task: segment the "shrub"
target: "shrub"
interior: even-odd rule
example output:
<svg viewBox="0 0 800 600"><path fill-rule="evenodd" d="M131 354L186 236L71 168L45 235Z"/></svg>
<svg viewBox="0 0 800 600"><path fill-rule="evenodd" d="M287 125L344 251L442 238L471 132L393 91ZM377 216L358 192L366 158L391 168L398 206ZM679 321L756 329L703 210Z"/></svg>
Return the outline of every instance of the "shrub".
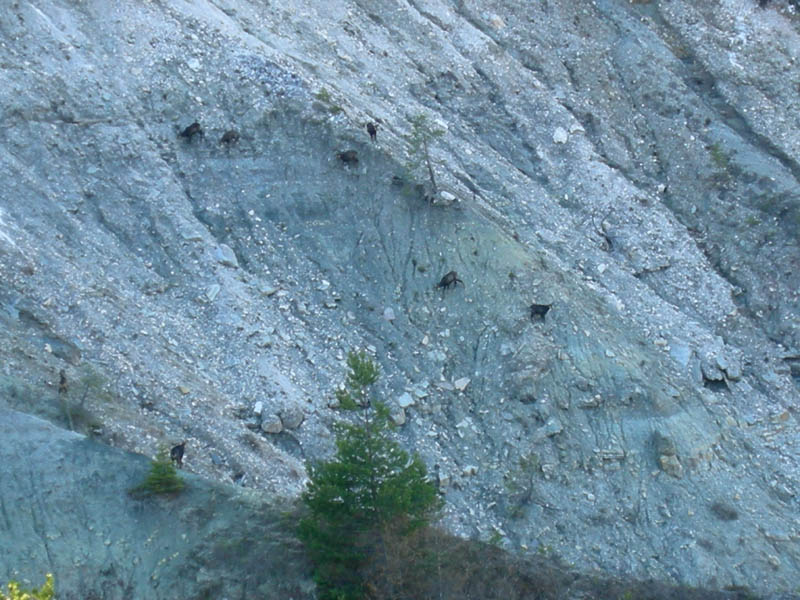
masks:
<svg viewBox="0 0 800 600"><path fill-rule="evenodd" d="M442 129L431 126L425 114L418 114L411 119L411 125L412 129L411 133L407 138L410 148L411 159L406 167L411 179L425 166L430 182L432 194L436 194L438 190L435 178L435 174L429 148L431 142L445 133Z"/></svg>
<svg viewBox="0 0 800 600"><path fill-rule="evenodd" d="M53 575L48 573L46 576L46 582L38 589L34 588L27 591L21 588L19 583L15 581L10 581L7 585L8 593L7 595L0 591L0 600L52 600L54 597L54 580Z"/></svg>
<svg viewBox="0 0 800 600"><path fill-rule="evenodd" d="M179 476L170 458L166 448L162 448L158 453L156 457L151 463L150 472L144 481L130 491L131 494L137 496L143 496L177 494L182 491L185 485L183 480Z"/></svg>
<svg viewBox="0 0 800 600"><path fill-rule="evenodd" d="M343 110L341 106L334 104L331 96L329 92L325 88L321 88L315 95L316 99L327 106L327 110L333 114L337 114Z"/></svg>
<svg viewBox="0 0 800 600"><path fill-rule="evenodd" d="M727 171L730 166L730 158L729 154L725 152L719 143L713 143L709 148L711 158L715 166L721 171Z"/></svg>

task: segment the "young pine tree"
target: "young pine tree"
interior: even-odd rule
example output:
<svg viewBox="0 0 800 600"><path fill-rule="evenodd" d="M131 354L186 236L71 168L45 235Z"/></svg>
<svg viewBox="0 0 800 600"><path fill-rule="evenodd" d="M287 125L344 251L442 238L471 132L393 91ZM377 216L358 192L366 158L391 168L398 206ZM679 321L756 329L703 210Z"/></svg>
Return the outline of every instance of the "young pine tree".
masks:
<svg viewBox="0 0 800 600"><path fill-rule="evenodd" d="M378 366L363 353L350 352L347 362L349 368L345 389L337 391L341 409L360 413L356 423L336 423L336 454L331 460L308 465L310 482L302 497L309 514L300 521L299 533L315 564L315 577L323 600L356 600L364 597L365 586L387 589L401 565L392 564L389 546L431 521L440 505L436 487L426 479L426 466L416 454L411 456L387 435L392 425L387 407L371 396L370 389L379 377ZM368 563L370 573L378 573L386 581L365 583L362 578Z"/></svg>
<svg viewBox="0 0 800 600"><path fill-rule="evenodd" d="M431 186L429 191L433 195L437 194L438 188L435 177L435 173L430 151L430 145L433 140L443 135L445 131L430 124L425 114L419 113L411 119L412 132L407 137L410 149L411 160L407 166L407 170L412 176L420 170L423 165L427 170Z"/></svg>
<svg viewBox="0 0 800 600"><path fill-rule="evenodd" d="M129 491L130 494L137 497L141 497L159 495L170 495L177 494L183 490L185 486L185 482L178 474L169 456L166 448L161 448L157 454L156 458L152 460L150 470L144 481Z"/></svg>

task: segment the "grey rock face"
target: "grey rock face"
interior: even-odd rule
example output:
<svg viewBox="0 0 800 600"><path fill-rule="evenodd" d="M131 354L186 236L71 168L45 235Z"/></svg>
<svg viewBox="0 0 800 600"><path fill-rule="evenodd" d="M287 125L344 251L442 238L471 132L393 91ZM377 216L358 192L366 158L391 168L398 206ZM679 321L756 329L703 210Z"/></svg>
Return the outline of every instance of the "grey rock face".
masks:
<svg viewBox="0 0 800 600"><path fill-rule="evenodd" d="M302 10L264 11L262 2L228 0L222 13L211 3L62 3L38 0L0 10L0 182L0 392L15 407L78 427L100 425L105 442L150 455L162 441L189 438L188 470L290 497L303 489L305 460L329 455L337 412L332 392L342 379L347 350L366 347L381 362L384 398L414 398L398 438L449 476L445 525L459 534L489 539L500 530L509 549L549 547L568 562L634 576L706 585L791 590L800 578L796 416L800 334L798 69L798 16L777 0L761 10L755 2L545 2L305 3ZM304 420L290 435L259 434L266 415L253 416L253 404L263 397L267 415L291 406ZM508 480L531 482L522 505L508 509ZM430 127L427 154L409 141L419 114ZM64 368L72 385L63 399L56 394L57 373ZM708 506L732 506L739 518L725 520ZM434 287L451 270L464 285ZM365 122L381 123L375 143L363 128ZM197 121L206 135L178 136ZM218 143L232 129L240 133L236 144ZM350 150L359 160L344 165L339 156ZM655 431L672 446L655 448Z"/></svg>
<svg viewBox="0 0 800 600"><path fill-rule="evenodd" d="M40 583L47 571L54 574L59 598L74 600L96 597L107 599L138 598L256 597L271 594L299 598L314 598L314 585L306 576L302 550L282 516L287 506L272 505L251 491L222 486L182 471L187 486L179 496L135 499L127 491L145 479L150 465L146 458L116 450L27 415L4 409L0 410L0 456L4 482L0 494L4 515L0 577L4 583L12 578Z"/></svg>

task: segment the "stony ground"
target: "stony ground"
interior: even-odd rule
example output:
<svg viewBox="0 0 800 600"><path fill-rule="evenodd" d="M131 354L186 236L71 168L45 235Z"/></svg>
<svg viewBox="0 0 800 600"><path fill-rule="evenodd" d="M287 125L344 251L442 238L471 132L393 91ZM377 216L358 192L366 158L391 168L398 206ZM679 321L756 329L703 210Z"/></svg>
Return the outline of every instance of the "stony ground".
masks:
<svg viewBox="0 0 800 600"><path fill-rule="evenodd" d="M796 405L800 352L798 241L798 17L786 2L672 1L412 2L348 1L271 4L241 0L121 3L30 0L0 13L0 176L0 304L0 392L6 405L41 415L122 448L152 456L159 447L187 439L187 469L205 477L292 497L302 489L306 460L324 457L332 447L333 397L347 350L367 347L382 364L381 390L393 405L400 439L438 469L447 501L445 524L459 535L496 540L516 552L549 552L575 565L681 583L791 591L799 580ZM446 289L435 286L452 269L463 283ZM205 135L178 135L197 120ZM428 138L428 152L414 149L414 135ZM379 124L374 143L364 127ZM551 306L543 318L531 305ZM57 389L62 368L68 388Z"/></svg>

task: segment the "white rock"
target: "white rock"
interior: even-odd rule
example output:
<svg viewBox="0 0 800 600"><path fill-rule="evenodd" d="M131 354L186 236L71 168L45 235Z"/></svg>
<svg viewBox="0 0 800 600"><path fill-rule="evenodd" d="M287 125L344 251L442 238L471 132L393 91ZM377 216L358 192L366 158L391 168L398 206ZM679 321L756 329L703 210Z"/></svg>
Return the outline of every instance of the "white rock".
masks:
<svg viewBox="0 0 800 600"><path fill-rule="evenodd" d="M566 130L561 127L557 127L554 131L553 138L554 143L562 144L567 142L569 134Z"/></svg>
<svg viewBox="0 0 800 600"><path fill-rule="evenodd" d="M442 202L448 204L452 204L456 199L455 195L447 191L442 190L439 194L440 198Z"/></svg>
<svg viewBox="0 0 800 600"><path fill-rule="evenodd" d="M414 405L415 401L413 397L407 392L405 392L399 397L397 402L400 407L404 409Z"/></svg>
<svg viewBox="0 0 800 600"><path fill-rule="evenodd" d="M456 390L462 391L466 388L470 381L470 378L466 377L462 377L454 381L453 384Z"/></svg>
<svg viewBox="0 0 800 600"><path fill-rule="evenodd" d="M254 406L253 411L254 415L261 415L263 411L263 402L261 401L257 401Z"/></svg>
<svg viewBox="0 0 800 600"><path fill-rule="evenodd" d="M395 315L394 310L390 307L386 307L383 313L383 318L387 321L391 322L395 319Z"/></svg>
<svg viewBox="0 0 800 600"><path fill-rule="evenodd" d="M498 29L502 29L505 27L505 23L501 17L496 14L492 14L489 18L489 22L493 28Z"/></svg>
<svg viewBox="0 0 800 600"><path fill-rule="evenodd" d="M212 284L206 292L206 296L209 301L213 302L221 290L221 286L218 284Z"/></svg>

